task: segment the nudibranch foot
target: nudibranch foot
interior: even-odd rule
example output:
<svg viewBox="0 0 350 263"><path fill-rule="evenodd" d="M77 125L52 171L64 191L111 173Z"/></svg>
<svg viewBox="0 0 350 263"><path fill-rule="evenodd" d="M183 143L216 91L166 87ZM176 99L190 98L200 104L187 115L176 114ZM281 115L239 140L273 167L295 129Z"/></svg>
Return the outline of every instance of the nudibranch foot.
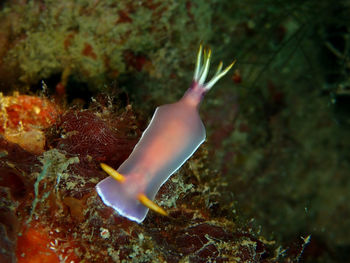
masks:
<svg viewBox="0 0 350 263"><path fill-rule="evenodd" d="M104 204L111 207L117 211L120 215L138 223L141 223L147 215L149 208L142 204L138 199L138 197L130 196L127 192L127 185L123 183L116 181L113 177L109 176L97 184L96 189Z"/></svg>
<svg viewBox="0 0 350 263"><path fill-rule="evenodd" d="M148 208L164 216L168 216L168 213L162 208L156 204L151 200L143 193L137 194L137 198L130 197L126 192L118 188L125 187L122 189L126 190L127 185L121 185L126 181L126 177L111 167L106 164L102 163L100 165L103 170L112 178L116 181L107 180L108 178L100 182L97 186L97 190L99 194L103 199L104 203L112 207L120 213L120 214L129 218L134 217L134 221L141 222L147 214ZM110 194L109 188L112 187L114 193L111 193L109 196L105 195L106 191ZM112 200L116 200L118 204L117 206L114 202L109 202ZM116 183L122 184L116 188ZM123 204L127 203L127 207ZM141 203L144 207L140 206ZM125 199L129 199L126 202ZM115 192L119 191L119 193ZM126 197L129 196L129 198Z"/></svg>

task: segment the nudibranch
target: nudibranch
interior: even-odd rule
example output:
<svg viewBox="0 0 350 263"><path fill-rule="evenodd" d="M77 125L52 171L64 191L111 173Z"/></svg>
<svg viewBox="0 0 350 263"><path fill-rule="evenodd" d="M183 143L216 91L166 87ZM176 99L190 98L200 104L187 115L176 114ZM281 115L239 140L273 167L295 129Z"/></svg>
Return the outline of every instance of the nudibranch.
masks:
<svg viewBox="0 0 350 263"><path fill-rule="evenodd" d="M219 65L215 74L209 82L205 83L209 70L211 55L211 50L203 49L201 44L198 53L193 81L191 86L180 100L172 104L162 105L157 108L148 126L143 133L139 141L128 158L117 170L101 162L101 168L111 176L106 178L97 184L96 189L104 204L113 208L122 216L134 221L141 223L145 218L150 208L151 209L163 215L167 215L166 211L152 201L160 188L174 172L176 172L204 141L206 137L205 128L200 118L198 111L199 105L207 91L209 91L219 79L223 77L231 68L234 65L235 61L222 70L222 61Z"/></svg>

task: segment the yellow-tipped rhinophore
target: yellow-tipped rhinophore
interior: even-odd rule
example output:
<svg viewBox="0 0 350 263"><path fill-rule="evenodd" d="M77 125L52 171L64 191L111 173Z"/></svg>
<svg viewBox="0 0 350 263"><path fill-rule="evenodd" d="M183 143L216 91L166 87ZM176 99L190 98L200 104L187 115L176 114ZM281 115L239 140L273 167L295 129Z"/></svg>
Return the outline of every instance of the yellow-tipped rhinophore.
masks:
<svg viewBox="0 0 350 263"><path fill-rule="evenodd" d="M154 211L164 216L168 216L168 213L162 208L149 199L146 195L142 194L139 194L138 196L138 200L145 206Z"/></svg>
<svg viewBox="0 0 350 263"><path fill-rule="evenodd" d="M126 180L125 176L124 176L116 171L116 170L106 164L102 163L100 165L103 170L117 181L121 183L122 183Z"/></svg>

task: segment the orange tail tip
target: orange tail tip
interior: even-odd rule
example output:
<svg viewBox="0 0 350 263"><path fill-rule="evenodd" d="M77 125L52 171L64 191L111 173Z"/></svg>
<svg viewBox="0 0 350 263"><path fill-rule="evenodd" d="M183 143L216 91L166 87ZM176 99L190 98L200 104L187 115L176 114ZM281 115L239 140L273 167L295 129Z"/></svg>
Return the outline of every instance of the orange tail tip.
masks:
<svg viewBox="0 0 350 263"><path fill-rule="evenodd" d="M159 206L148 198L147 196L143 194L139 194L138 196L138 200L145 206L154 211L164 216L168 216L168 214L163 208Z"/></svg>
<svg viewBox="0 0 350 263"><path fill-rule="evenodd" d="M121 183L122 183L126 180L125 176L124 176L111 167L106 164L102 163L100 165L103 170L117 181Z"/></svg>

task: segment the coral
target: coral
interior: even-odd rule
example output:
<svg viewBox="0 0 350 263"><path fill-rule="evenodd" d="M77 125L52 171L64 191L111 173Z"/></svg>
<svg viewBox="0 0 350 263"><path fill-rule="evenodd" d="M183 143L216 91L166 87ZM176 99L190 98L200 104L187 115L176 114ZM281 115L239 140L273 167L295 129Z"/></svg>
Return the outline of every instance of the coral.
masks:
<svg viewBox="0 0 350 263"><path fill-rule="evenodd" d="M60 109L53 103L47 99L35 96L21 95L16 91L12 96L4 96L0 92L0 132L8 141L15 142L28 151L39 154L44 151L45 139L45 135L41 130L48 127L54 123L59 113Z"/></svg>

